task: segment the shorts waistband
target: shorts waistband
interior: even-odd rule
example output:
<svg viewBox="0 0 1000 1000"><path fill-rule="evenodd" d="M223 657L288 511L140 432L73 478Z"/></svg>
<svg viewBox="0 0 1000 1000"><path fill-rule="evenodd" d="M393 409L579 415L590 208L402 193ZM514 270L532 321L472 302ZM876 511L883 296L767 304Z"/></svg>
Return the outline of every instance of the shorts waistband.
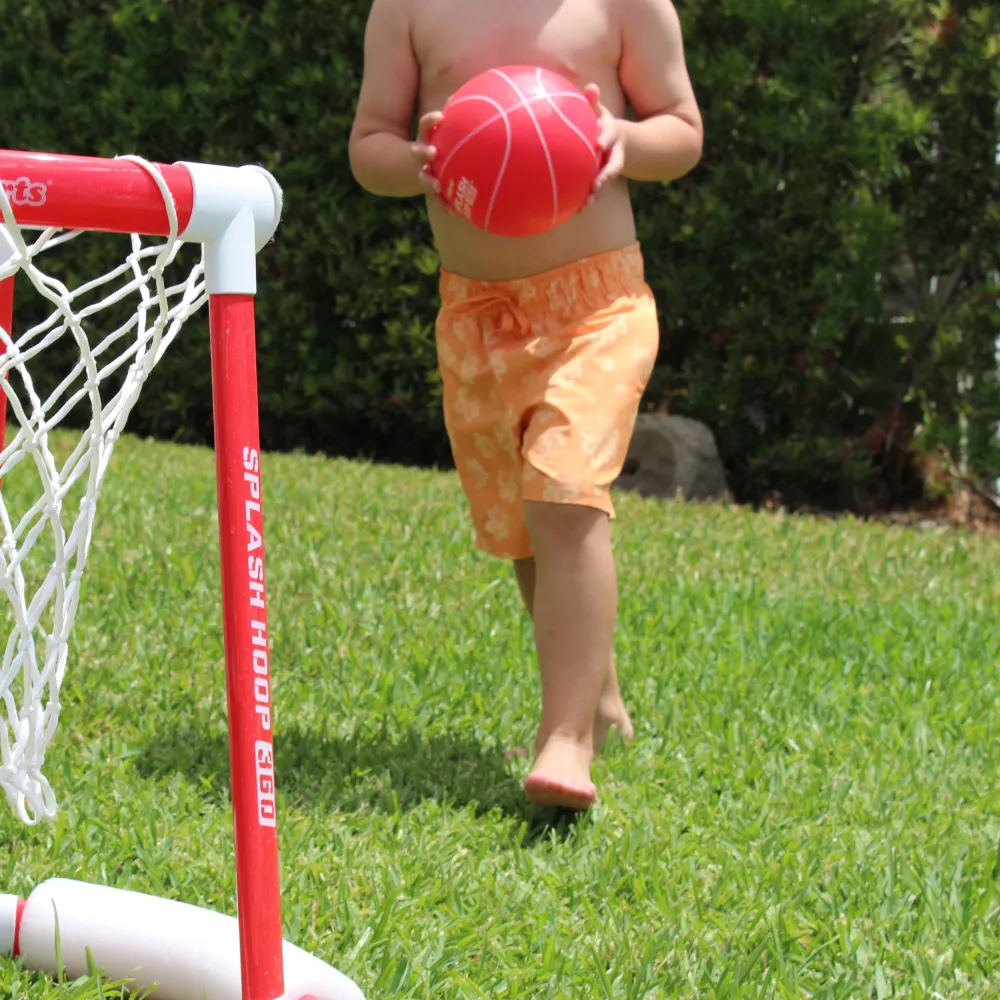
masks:
<svg viewBox="0 0 1000 1000"><path fill-rule="evenodd" d="M515 308L529 326L554 315L581 315L604 307L617 299L648 294L640 245L636 242L628 246L585 258L536 275L509 281L491 282L468 278L442 270L439 284L443 308L460 313L473 313L499 303Z"/></svg>

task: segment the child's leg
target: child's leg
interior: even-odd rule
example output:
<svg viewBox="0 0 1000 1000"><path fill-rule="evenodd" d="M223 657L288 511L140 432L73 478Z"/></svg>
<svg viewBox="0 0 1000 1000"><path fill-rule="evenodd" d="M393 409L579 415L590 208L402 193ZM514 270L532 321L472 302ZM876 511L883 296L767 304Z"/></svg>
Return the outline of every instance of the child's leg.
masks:
<svg viewBox="0 0 1000 1000"><path fill-rule="evenodd" d="M614 726L623 738L630 741L634 736L634 728L621 695L614 656L612 652L594 723L594 751L598 751L603 747L610 729ZM514 561L514 571L523 600L530 617L534 620L534 602L536 570L534 557Z"/></svg>
<svg viewBox="0 0 1000 1000"><path fill-rule="evenodd" d="M612 653L595 721L594 732L594 744L595 752L602 748L612 727L616 728L620 736L627 741L634 739L634 728L621 694L616 668L615 659Z"/></svg>
<svg viewBox="0 0 1000 1000"><path fill-rule="evenodd" d="M597 795L589 774L595 746L613 723L631 733L613 670L612 650L617 608L617 586L608 521L615 513L609 492L624 463L638 406L656 359L658 336L655 301L644 280L641 254L635 245L521 281L491 284L443 275L438 337L446 425L476 529L478 547L501 559L524 560L534 552L534 586L530 601L543 689L543 706L535 765L524 785L531 799L586 809Z"/></svg>
<svg viewBox="0 0 1000 1000"><path fill-rule="evenodd" d="M523 508L535 558L534 628L542 685L542 712L536 747L536 761L525 785L526 793L537 803L586 809L597 796L589 774L593 756L595 720L606 680L612 650L617 608L617 584L607 514L591 507L526 501Z"/></svg>

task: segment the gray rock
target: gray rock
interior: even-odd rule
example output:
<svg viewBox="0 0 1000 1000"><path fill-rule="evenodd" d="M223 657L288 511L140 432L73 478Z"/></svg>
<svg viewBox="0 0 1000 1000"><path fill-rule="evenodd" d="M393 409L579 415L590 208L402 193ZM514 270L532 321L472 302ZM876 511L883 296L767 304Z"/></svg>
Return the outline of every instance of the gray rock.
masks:
<svg viewBox="0 0 1000 1000"><path fill-rule="evenodd" d="M682 416L654 413L643 413L638 416L622 474L614 485L619 489L635 492L642 496L674 499L678 494L685 500L720 500L727 496L725 475L713 433L704 423Z"/></svg>

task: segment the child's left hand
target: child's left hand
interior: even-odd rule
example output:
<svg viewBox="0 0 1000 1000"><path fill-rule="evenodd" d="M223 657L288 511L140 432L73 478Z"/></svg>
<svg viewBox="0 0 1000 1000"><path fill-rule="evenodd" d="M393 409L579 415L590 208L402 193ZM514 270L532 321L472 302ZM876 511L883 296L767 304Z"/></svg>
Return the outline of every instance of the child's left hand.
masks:
<svg viewBox="0 0 1000 1000"><path fill-rule="evenodd" d="M593 191L588 204L596 198L605 184L618 178L622 174L625 164L625 141L623 123L612 114L600 101L600 93L598 85L590 84L584 88L584 92L598 117L599 129L599 144L604 153L604 164L595 181Z"/></svg>

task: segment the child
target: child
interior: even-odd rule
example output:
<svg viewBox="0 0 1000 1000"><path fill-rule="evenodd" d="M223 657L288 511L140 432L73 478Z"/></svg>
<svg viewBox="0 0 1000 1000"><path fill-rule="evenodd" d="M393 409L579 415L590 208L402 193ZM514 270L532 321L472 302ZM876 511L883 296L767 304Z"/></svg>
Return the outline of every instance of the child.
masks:
<svg viewBox="0 0 1000 1000"><path fill-rule="evenodd" d="M458 471L469 502L478 548L511 561L533 625L542 683L542 709L532 770L523 787L532 802L584 810L597 799L590 764L612 725L630 739L633 728L619 691L613 654L618 589L608 526L614 514L608 489L622 469L639 404L657 355L658 329L655 305L644 273L626 181L669 181L688 173L701 158L702 121L686 68L679 18L669 0L373 0L366 31L364 73L350 143L351 168L360 184L374 194L393 197L427 196L429 216L442 267L437 349L443 383L445 420ZM588 206L573 219L542 236L514 239L486 235L446 208L428 171L436 152L427 140L449 95L481 71L504 64L540 65L560 73L584 88L600 117L605 163ZM419 116L416 141L411 138L415 115Z"/></svg>

